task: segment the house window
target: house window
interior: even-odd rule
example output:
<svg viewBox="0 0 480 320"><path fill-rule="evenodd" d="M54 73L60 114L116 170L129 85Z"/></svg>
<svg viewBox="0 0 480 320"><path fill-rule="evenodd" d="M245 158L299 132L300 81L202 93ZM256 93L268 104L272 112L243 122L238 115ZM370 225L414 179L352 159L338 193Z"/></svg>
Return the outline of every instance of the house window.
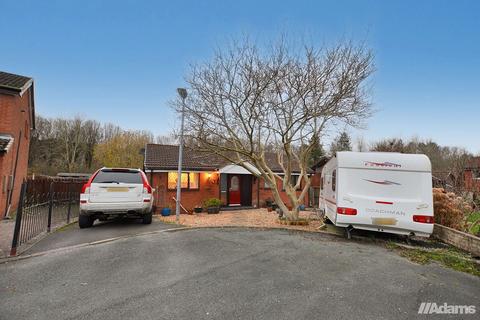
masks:
<svg viewBox="0 0 480 320"><path fill-rule="evenodd" d="M267 180L265 178L264 180L264 189L270 189L270 186Z"/></svg>
<svg viewBox="0 0 480 320"><path fill-rule="evenodd" d="M199 173L191 172L187 173L182 173L181 176L181 188L183 189L194 190L198 190L199 188ZM177 185L177 181L178 173L176 172L168 172L168 190L172 190L176 189Z"/></svg>
<svg viewBox="0 0 480 320"><path fill-rule="evenodd" d="M292 186L295 186L298 181L298 180L300 176L298 175L291 175L290 178L290 182ZM282 189L285 190L285 186L284 183ZM300 187L296 189L296 190L300 190Z"/></svg>
<svg viewBox="0 0 480 320"><path fill-rule="evenodd" d="M475 179L480 179L480 169L473 169L472 172L472 178Z"/></svg>
<svg viewBox="0 0 480 320"><path fill-rule="evenodd" d="M189 189L199 189L199 173L190 172L189 175Z"/></svg>
<svg viewBox="0 0 480 320"><path fill-rule="evenodd" d="M336 170L333 170L332 175L332 190L335 191L336 189Z"/></svg>

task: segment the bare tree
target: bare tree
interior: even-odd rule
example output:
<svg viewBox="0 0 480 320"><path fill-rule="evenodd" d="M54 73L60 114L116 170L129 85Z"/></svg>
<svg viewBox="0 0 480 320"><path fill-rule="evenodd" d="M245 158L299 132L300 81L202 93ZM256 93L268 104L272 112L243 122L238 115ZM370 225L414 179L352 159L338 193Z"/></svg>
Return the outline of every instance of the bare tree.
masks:
<svg viewBox="0 0 480 320"><path fill-rule="evenodd" d="M86 168L91 168L93 163L94 149L97 144L101 141L102 135L101 125L98 121L94 120L88 120L84 122L82 129L83 133L83 152L85 164Z"/></svg>
<svg viewBox="0 0 480 320"><path fill-rule="evenodd" d="M104 141L109 140L123 132L122 128L114 124L110 123L107 123L103 125L102 133L103 131L102 137L102 141Z"/></svg>
<svg viewBox="0 0 480 320"><path fill-rule="evenodd" d="M83 139L82 130L84 122L82 118L78 116L71 120L58 118L53 121L53 126L55 129L55 137L60 144L59 146L61 151L60 154L64 164L68 172L73 172L76 168L77 160L82 150Z"/></svg>
<svg viewBox="0 0 480 320"><path fill-rule="evenodd" d="M462 192L464 188L464 170L466 165L473 155L463 148L456 147L442 146L433 141L428 139L424 140L415 137L405 141L401 138L391 138L381 140L373 144L372 151L393 152L426 154L431 162L434 176L444 185L448 184L450 189L458 193Z"/></svg>
<svg viewBox="0 0 480 320"><path fill-rule="evenodd" d="M173 145L178 143L178 141L177 137L174 133L170 133L166 135L158 135L155 139L156 143L160 144Z"/></svg>
<svg viewBox="0 0 480 320"><path fill-rule="evenodd" d="M358 136L356 139L356 148L355 146L356 151L361 152L365 152L369 150L369 149L368 145L363 136Z"/></svg>
<svg viewBox="0 0 480 320"><path fill-rule="evenodd" d="M254 174L261 176L271 187L276 202L289 219L298 219L299 205L308 192L310 183L308 162L314 145L312 137L316 134L320 137L323 130L332 123L339 122L352 126L360 126L372 112L365 84L366 80L373 71L373 58L371 53L363 47L357 47L348 42L334 47L318 49L306 46L300 51L291 50L284 40L264 51L247 41L238 44L234 44L227 49L217 51L212 61L191 68L187 81L190 87L185 114L187 139L195 143L197 148L211 152L242 166ZM284 175L274 172L265 155L268 150L274 150ZM282 179L285 190L293 210L289 211L286 204L282 202L276 183L277 179ZM300 176L294 186L291 177L295 165L300 169ZM250 164L256 167L259 173L251 168ZM301 187L298 195L296 190Z"/></svg>

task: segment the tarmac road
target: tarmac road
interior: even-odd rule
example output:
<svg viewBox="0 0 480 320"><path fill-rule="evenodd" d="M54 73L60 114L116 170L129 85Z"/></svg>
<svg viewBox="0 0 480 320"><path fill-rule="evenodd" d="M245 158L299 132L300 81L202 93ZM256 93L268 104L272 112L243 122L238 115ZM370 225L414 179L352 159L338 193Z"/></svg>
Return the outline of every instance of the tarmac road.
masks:
<svg viewBox="0 0 480 320"><path fill-rule="evenodd" d="M196 229L137 236L106 243L47 254L16 261L0 264L0 319L253 319L421 319L438 317L417 314L420 302L430 302L480 306L480 278L434 265L416 265L379 245L341 239L333 236L276 230L235 229ZM478 319L478 309L475 315L450 316L454 319Z"/></svg>

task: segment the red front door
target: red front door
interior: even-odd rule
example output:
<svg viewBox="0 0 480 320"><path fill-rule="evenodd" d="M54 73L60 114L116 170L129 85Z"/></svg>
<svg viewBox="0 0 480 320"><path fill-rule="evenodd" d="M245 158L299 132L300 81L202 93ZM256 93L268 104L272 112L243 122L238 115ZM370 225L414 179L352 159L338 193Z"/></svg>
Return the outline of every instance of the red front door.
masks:
<svg viewBox="0 0 480 320"><path fill-rule="evenodd" d="M237 175L232 175L228 178L230 179L229 184L229 205L241 205L240 181L240 177Z"/></svg>

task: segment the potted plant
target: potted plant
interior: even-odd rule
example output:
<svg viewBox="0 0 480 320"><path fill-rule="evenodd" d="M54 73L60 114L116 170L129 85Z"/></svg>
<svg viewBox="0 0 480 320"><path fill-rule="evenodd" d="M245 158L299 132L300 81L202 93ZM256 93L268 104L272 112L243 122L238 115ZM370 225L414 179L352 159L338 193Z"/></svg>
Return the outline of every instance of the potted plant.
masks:
<svg viewBox="0 0 480 320"><path fill-rule="evenodd" d="M196 205L194 208L194 212L197 213L201 213L203 211L203 207L200 205Z"/></svg>
<svg viewBox="0 0 480 320"><path fill-rule="evenodd" d="M273 201L271 198L267 198L265 201L265 204L267 208L272 207Z"/></svg>
<svg viewBox="0 0 480 320"><path fill-rule="evenodd" d="M210 214L218 214L220 211L220 207L222 203L220 199L216 198L210 198L205 201L204 205L207 209L207 212Z"/></svg>
<svg viewBox="0 0 480 320"><path fill-rule="evenodd" d="M171 210L170 205L166 205L163 209L162 207L161 214L163 216L169 216L171 214Z"/></svg>

